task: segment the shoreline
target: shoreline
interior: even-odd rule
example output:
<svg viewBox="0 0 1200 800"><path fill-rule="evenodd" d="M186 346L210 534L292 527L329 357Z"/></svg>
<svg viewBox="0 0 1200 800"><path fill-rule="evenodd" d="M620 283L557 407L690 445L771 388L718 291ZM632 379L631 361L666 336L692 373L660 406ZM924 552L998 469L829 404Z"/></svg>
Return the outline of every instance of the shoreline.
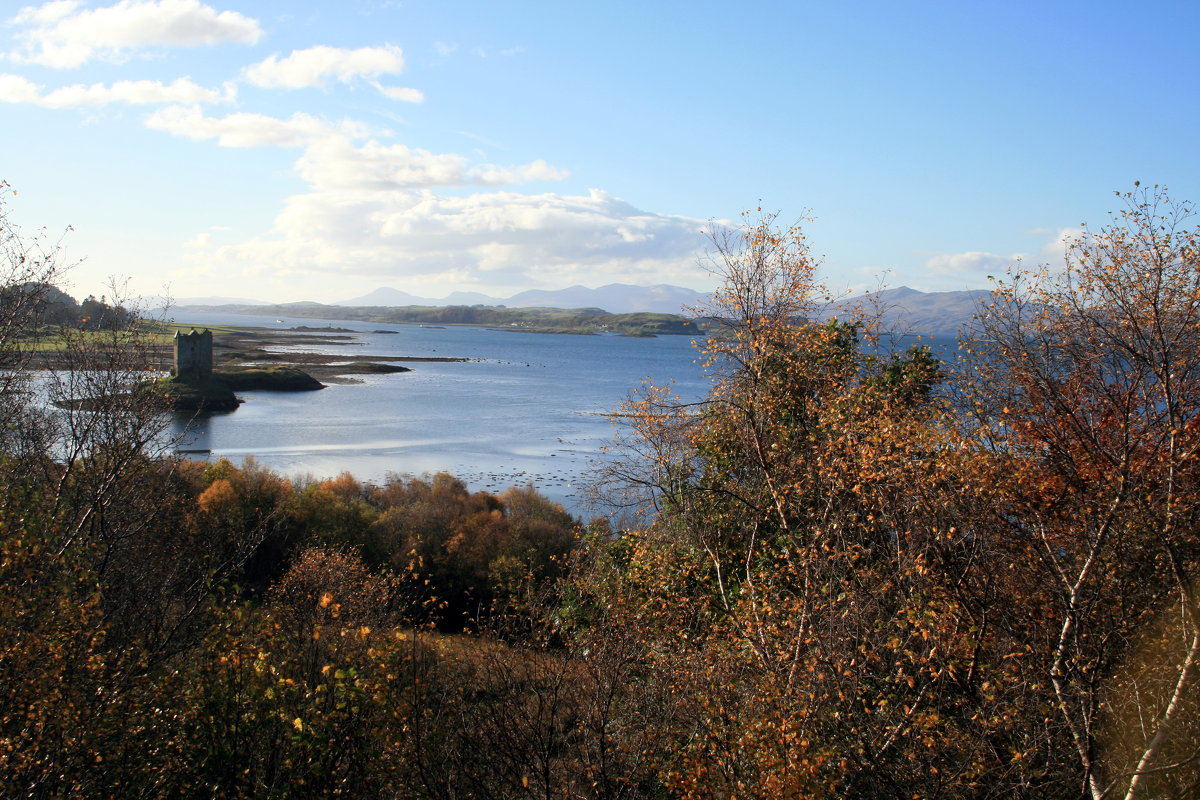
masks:
<svg viewBox="0 0 1200 800"><path fill-rule="evenodd" d="M353 376L408 372L409 368L398 365L414 363L459 363L479 360L465 357L386 356L363 353L335 354L308 352L280 352L270 348L289 348L299 346L328 346L347 347L362 343L358 332L336 329L327 334L313 328L275 329L248 326L213 335L214 370L256 366L289 366L301 369L323 383L350 385L363 382Z"/></svg>
<svg viewBox="0 0 1200 800"><path fill-rule="evenodd" d="M502 306L388 307L326 306L315 302L284 305L254 306L181 306L171 310L189 314L206 314L237 315L377 324L443 327L474 327L500 331L507 330L540 333L635 335L696 335L699 320L675 314L648 312L611 313L597 308L562 309L545 307L507 308Z"/></svg>

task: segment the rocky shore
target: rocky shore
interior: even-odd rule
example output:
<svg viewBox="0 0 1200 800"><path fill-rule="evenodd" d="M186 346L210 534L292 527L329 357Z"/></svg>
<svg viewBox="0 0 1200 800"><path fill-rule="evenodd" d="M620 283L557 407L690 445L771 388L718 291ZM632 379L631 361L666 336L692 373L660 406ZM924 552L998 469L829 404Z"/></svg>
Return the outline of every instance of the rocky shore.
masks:
<svg viewBox="0 0 1200 800"><path fill-rule="evenodd" d="M362 382L353 376L408 372L411 368L403 364L439 362L461 362L471 360L466 358L386 356L354 353L349 355L296 351L290 349L304 346L323 347L335 346L348 348L361 342L353 332L339 329L329 333L307 327L293 330L279 330L250 328L238 329L214 337L214 369L226 369L276 365L297 367L323 383L351 384Z"/></svg>
<svg viewBox="0 0 1200 800"><path fill-rule="evenodd" d="M364 355L325 354L291 349L306 346L350 346L360 341L351 331L339 329L328 332L305 327L286 331L254 328L234 329L215 335L213 342L213 373L211 378L202 381L165 378L153 384L173 410L191 412L232 411L243 401L234 393L238 391L310 391L322 389L329 383L347 384L362 383L354 376L402 373L412 369L396 362L467 361L463 358L428 358Z"/></svg>

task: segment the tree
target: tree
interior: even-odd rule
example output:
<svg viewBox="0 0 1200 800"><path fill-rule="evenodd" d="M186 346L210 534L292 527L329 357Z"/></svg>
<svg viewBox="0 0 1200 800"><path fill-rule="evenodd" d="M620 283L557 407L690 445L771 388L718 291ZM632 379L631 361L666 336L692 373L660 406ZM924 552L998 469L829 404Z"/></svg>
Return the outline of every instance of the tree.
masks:
<svg viewBox="0 0 1200 800"><path fill-rule="evenodd" d="M1024 613L1012 628L1038 663L1056 716L1050 748L1073 755L1074 769L1091 797L1191 796L1200 778L1200 748L1194 723L1200 638L1196 586L1200 538L1200 230L1190 226L1194 210L1156 186L1119 195L1124 205L1108 227L1085 231L1070 244L1062 270L1016 271L998 286L995 301L981 313L981 332L972 343L969 413L974 417L973 435L991 458L1001 495L991 534L996 552L1011 568L1014 591Z"/></svg>
<svg viewBox="0 0 1200 800"><path fill-rule="evenodd" d="M660 729L680 758L657 766L667 784L683 795L983 796L1083 792L1092 798L1189 797L1200 783L1200 628L1195 594L1200 544L1200 232L1189 226L1193 211L1156 188L1121 195L1126 206L1110 225L1073 241L1062 270L1015 268L980 315L979 328L952 369L941 368L927 351L874 353L871 319L819 323L823 291L801 232L775 230L768 216L716 242L716 262L725 278L714 315L723 328L706 344L715 383L704 403L683 406L653 387L627 409L631 444L615 477L629 478L655 511L651 523L600 548L578 586L578 612L606 629L630 632L641 651L632 669L669 683L680 700Z"/></svg>
<svg viewBox="0 0 1200 800"><path fill-rule="evenodd" d="M80 303L79 310L80 321L85 328L92 330L120 330L128 326L132 319L131 312L118 303L111 305L107 302L107 297L103 296L98 300L90 294L85 300Z"/></svg>
<svg viewBox="0 0 1200 800"><path fill-rule="evenodd" d="M8 184L0 180L0 396L6 399L0 409L0 444L11 447L17 423L32 407L27 366L32 338L36 335L39 310L48 291L63 271L59 247L47 243L42 237L27 239L9 218L5 203L13 193Z"/></svg>
<svg viewBox="0 0 1200 800"><path fill-rule="evenodd" d="M59 296L53 285L63 271L58 248L25 238L0 206L0 484L0 718L0 783L11 793L32 796L87 795L105 780L94 765L124 750L126 717L151 695L163 665L197 644L203 633L202 623L222 582L237 570L251 548L212 536L190 524L187 469L169 457L171 444L161 403L139 385L154 372L154 359L136 314L116 314L101 330L45 329L45 306Z"/></svg>
<svg viewBox="0 0 1200 800"><path fill-rule="evenodd" d="M921 796L971 793L1006 761L1014 731L983 701L999 678L979 663L987 645L959 596L961 575L971 570L978 543L955 535L955 524L970 512L949 469L956 453L939 392L940 371L926 349L895 353L875 349L871 319L819 322L827 294L816 279L817 264L799 228L776 230L771 216L761 216L739 231L716 237L714 262L724 280L711 315L721 325L704 347L715 383L704 403L683 406L653 387L626 409L633 456L618 467L651 501L658 514L648 527L624 534L581 580L581 595L590 599L596 624L634 632L642 651L635 668L670 686L677 701L658 749L678 756L658 765L664 780L681 796Z"/></svg>

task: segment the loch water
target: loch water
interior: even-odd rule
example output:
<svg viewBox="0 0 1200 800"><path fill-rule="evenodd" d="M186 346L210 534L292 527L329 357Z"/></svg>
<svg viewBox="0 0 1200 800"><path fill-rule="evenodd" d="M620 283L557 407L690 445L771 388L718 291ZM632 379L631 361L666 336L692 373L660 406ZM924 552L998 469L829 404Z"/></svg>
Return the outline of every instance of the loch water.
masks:
<svg viewBox="0 0 1200 800"><path fill-rule="evenodd" d="M380 483L391 473L418 475L447 471L465 481L471 490L501 491L510 486L531 484L576 515L589 513L581 486L588 470L601 461L617 430L610 414L648 378L659 386L671 382L684 400L700 399L709 389L690 336L644 338L603 335L540 334L474 327L440 327L224 314L171 313L173 320L198 327L224 325L286 329L299 326L353 329L356 342L302 347L295 349L344 356L348 362L359 355L467 358L466 362L415 362L408 373L356 376L363 383L331 386L313 393L239 392L245 401L236 412L176 419L174 432L184 434L179 448L188 458L241 460L248 456L288 476L330 477L347 470L362 481Z"/></svg>

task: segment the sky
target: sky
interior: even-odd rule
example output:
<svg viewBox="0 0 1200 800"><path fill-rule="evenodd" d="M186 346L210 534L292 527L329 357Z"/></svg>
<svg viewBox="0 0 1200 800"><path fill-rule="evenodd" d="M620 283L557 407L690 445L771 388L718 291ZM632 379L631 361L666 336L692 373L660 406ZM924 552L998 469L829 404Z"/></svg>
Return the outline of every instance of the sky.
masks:
<svg viewBox="0 0 1200 800"><path fill-rule="evenodd" d="M930 292L984 287L1013 263L1061 263L1062 243L1086 224L1100 228L1134 182L1166 185L1178 199L1200 200L1200 80L1195 79L1200 2L953 2L942 0L557 2L461 0L62 0L28 5L0 0L0 179L9 184L4 211L24 236L62 244L72 293L232 297L264 300L338 302L385 285L431 298L463 289L504 297L526 289L666 283L707 291L719 280L704 264L707 231L761 208L786 226L800 221L834 291L905 285Z"/></svg>

